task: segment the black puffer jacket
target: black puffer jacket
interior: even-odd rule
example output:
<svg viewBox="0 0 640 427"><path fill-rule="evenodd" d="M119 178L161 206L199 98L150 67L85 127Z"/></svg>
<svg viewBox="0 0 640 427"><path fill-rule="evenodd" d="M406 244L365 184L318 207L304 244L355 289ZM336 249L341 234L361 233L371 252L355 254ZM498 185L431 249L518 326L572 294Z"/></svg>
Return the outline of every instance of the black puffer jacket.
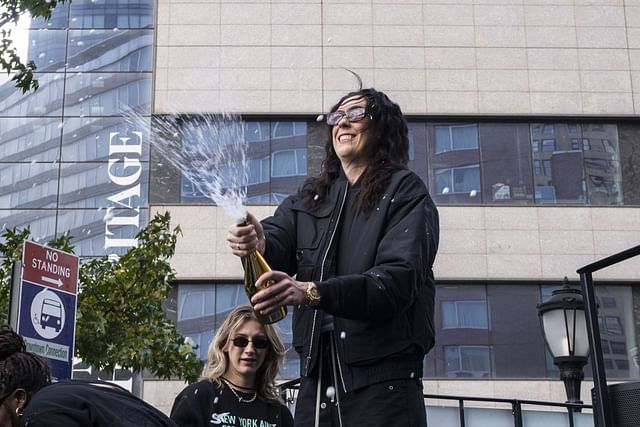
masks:
<svg viewBox="0 0 640 427"><path fill-rule="evenodd" d="M347 391L388 379L418 377L422 375L422 364L424 356L434 344L433 316L435 287L432 268L438 245L439 232L438 213L422 180L408 169L394 172L387 189L369 216L357 216L352 226L359 231L357 239L335 243L339 235L336 231L341 219L347 182L343 177L333 184L326 200L315 210L306 209L300 194L288 197L272 216L263 221L266 238L266 259L274 269L284 271L302 281L315 281L321 295L321 302L315 309L304 306L295 308L293 322L293 344L301 359L301 376L310 375L317 361L321 319L324 313L333 314L337 341L342 387ZM336 276L334 267L337 250L352 254L347 267L348 273Z"/></svg>

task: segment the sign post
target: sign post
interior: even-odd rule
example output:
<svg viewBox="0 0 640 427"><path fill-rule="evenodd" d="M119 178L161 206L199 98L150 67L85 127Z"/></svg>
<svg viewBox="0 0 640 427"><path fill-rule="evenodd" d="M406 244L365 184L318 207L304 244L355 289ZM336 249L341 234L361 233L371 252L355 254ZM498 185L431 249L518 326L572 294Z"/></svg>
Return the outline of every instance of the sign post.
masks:
<svg viewBox="0 0 640 427"><path fill-rule="evenodd" d="M28 350L49 359L52 369L52 376L56 379L71 379L73 364L77 302L77 291L79 268L79 258L72 254L31 242L25 240L23 250L22 277L19 296L17 331L24 339Z"/></svg>

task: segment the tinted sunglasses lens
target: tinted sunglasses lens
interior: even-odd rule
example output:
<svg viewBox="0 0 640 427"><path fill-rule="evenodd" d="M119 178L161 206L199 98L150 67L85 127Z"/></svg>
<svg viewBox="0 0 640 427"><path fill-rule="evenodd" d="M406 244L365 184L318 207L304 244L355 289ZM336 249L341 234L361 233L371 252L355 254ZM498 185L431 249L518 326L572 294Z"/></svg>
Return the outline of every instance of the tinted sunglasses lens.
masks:
<svg viewBox="0 0 640 427"><path fill-rule="evenodd" d="M253 340L253 346L258 349L265 349L269 347L270 346L270 342L267 340L258 338Z"/></svg>
<svg viewBox="0 0 640 427"><path fill-rule="evenodd" d="M256 338L252 340L253 348L260 349L264 349L270 347L270 342L266 339ZM232 340L234 346L244 348L249 344L249 339L245 337L237 337Z"/></svg>
<svg viewBox="0 0 640 427"><path fill-rule="evenodd" d="M327 117L327 124L332 126L336 124L340 121L342 117L346 115L345 113L340 111L330 113Z"/></svg>
<svg viewBox="0 0 640 427"><path fill-rule="evenodd" d="M247 338L243 337L237 337L232 340L233 344L237 347L241 347L243 348L247 346L249 342L249 341Z"/></svg>
<svg viewBox="0 0 640 427"><path fill-rule="evenodd" d="M350 122L356 122L362 120L365 116L365 109L363 108L357 108L359 109L355 109L348 111L346 115Z"/></svg>

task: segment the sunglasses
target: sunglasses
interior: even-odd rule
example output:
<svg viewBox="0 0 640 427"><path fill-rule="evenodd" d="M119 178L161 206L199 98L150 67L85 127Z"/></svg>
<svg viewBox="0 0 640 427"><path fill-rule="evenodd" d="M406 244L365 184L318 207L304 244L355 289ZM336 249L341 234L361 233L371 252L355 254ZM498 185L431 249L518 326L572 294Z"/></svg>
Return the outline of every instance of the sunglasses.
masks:
<svg viewBox="0 0 640 427"><path fill-rule="evenodd" d="M367 111L367 107L356 107L346 111L336 111L329 113L326 120L328 125L332 126L338 124L343 117L346 117L349 122L357 122L363 119L366 115Z"/></svg>
<svg viewBox="0 0 640 427"><path fill-rule="evenodd" d="M271 342L264 338L259 338L259 337L251 339L251 340L245 337L241 336L232 339L234 346L242 348L246 347L251 341L254 348L259 349L265 349L271 346Z"/></svg>

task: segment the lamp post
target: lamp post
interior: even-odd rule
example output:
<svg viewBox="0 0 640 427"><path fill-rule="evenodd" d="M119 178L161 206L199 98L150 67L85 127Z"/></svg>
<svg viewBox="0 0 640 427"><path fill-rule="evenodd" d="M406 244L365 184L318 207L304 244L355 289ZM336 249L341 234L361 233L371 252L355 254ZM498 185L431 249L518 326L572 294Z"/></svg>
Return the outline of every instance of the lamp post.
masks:
<svg viewBox="0 0 640 427"><path fill-rule="evenodd" d="M589 354L589 345L586 324L586 320L582 294L580 290L570 287L566 276L563 281L563 287L552 292L551 298L547 301L538 305L538 314L541 320L541 328L547 346L553 357L554 364L560 369L560 378L564 383L567 396L567 403L583 403L580 399L580 385L584 377L583 367L587 362Z"/></svg>

